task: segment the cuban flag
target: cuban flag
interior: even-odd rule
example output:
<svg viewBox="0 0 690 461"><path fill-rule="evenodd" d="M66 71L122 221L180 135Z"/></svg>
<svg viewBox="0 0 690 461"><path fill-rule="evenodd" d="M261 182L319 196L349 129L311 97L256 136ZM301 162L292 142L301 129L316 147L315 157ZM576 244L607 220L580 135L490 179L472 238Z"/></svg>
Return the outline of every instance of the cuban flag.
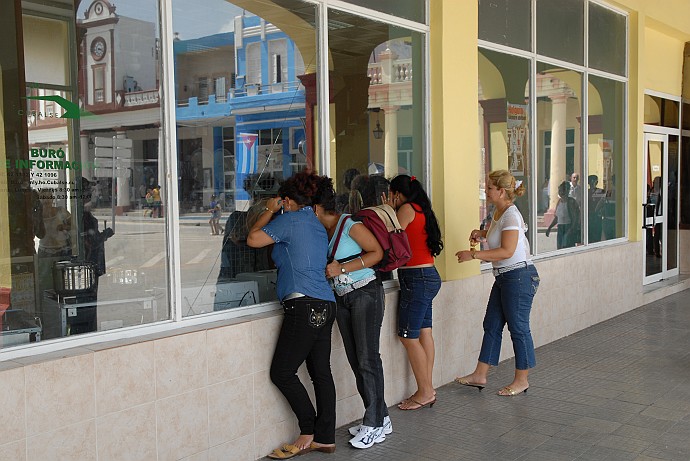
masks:
<svg viewBox="0 0 690 461"><path fill-rule="evenodd" d="M244 189L244 181L247 176L258 172L258 134L252 133L240 133L238 138L235 169L236 173L236 190L235 199L238 201L249 200L250 196Z"/></svg>
<svg viewBox="0 0 690 461"><path fill-rule="evenodd" d="M258 134L248 133L240 133L239 136L238 152L236 156L236 174L252 174L258 172Z"/></svg>

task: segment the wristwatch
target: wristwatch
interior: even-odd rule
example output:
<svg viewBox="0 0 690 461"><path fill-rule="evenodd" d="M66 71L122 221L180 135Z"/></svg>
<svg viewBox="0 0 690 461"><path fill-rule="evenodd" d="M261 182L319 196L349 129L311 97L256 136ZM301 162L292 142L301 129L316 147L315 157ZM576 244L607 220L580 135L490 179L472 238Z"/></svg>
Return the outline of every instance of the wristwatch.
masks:
<svg viewBox="0 0 690 461"><path fill-rule="evenodd" d="M349 272L345 269L344 265L341 264L340 269L342 274L345 274Z"/></svg>

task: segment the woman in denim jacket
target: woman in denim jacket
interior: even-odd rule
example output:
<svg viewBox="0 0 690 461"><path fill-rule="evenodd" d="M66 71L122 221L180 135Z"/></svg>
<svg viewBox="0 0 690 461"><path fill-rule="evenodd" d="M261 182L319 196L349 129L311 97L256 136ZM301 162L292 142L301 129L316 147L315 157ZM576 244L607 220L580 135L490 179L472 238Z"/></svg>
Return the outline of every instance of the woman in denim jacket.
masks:
<svg viewBox="0 0 690 461"><path fill-rule="evenodd" d="M272 258L278 270L276 286L278 296L284 308L284 317L270 369L271 380L284 395L298 420L301 435L291 444L284 444L267 456L274 459L286 459L312 451L331 453L335 451L336 392L330 366L331 334L336 312L336 305L333 293L324 275L327 262L328 238L325 229L318 220L311 205L319 176L303 171L286 180L281 186L277 197L269 199L263 212L259 216L248 234L247 243L250 247L259 248L274 244ZM314 386L316 405L315 410L305 388L297 376L297 369L305 362Z"/></svg>
<svg viewBox="0 0 690 461"><path fill-rule="evenodd" d="M489 367L498 365L503 329L507 322L513 344L516 368L513 382L498 391L500 396L515 396L528 390L528 370L536 365L534 347L529 324L529 318L533 300L540 282L537 271L531 260L529 243L525 235L527 227L518 209L513 203L515 197L524 195L526 187L506 170L498 170L489 173L486 183L486 196L488 201L494 205L496 210L488 230L473 230L470 235L471 249L457 252L458 263L476 259L492 262L495 281L491 291L483 324L484 335L477 366L472 374L455 379L460 384L481 390L486 386ZM487 249L479 251L473 247L485 238Z"/></svg>
<svg viewBox="0 0 690 461"><path fill-rule="evenodd" d="M375 237L364 224L352 220L349 214L342 214L336 211L336 196L331 178L323 176L314 199L314 208L319 220L325 228L329 237L329 255L331 260L326 269L326 274L336 294L337 308L337 321L348 360L356 378L357 389L364 403L365 411L362 424L351 428L350 432L353 437L349 442L353 447L363 449L385 440L385 434L393 432L384 396L384 375L379 351L381 330L384 312L384 293L382 284L372 267L383 258L383 250Z"/></svg>

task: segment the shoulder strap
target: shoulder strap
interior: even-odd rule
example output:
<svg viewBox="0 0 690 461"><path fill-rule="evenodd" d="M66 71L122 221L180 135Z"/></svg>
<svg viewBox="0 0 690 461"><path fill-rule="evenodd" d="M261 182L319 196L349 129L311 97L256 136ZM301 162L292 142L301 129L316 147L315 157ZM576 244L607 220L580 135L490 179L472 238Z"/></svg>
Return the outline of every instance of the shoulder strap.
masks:
<svg viewBox="0 0 690 461"><path fill-rule="evenodd" d="M374 211L386 226L388 232L391 232L402 229L400 225L394 210L390 205L385 204L367 208L367 209Z"/></svg>
<svg viewBox="0 0 690 461"><path fill-rule="evenodd" d="M330 253L330 256L334 256L336 253L338 245L344 229L345 224L348 219L350 219L350 215L346 216L341 220L339 228L337 232L335 241L332 249Z"/></svg>

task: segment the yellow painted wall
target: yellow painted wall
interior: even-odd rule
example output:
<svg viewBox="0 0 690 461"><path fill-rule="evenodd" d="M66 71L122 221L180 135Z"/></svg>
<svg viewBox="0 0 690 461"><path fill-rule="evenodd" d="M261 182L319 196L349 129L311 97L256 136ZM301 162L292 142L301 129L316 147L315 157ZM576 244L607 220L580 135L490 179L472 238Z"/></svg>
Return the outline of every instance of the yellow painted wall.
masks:
<svg viewBox="0 0 690 461"><path fill-rule="evenodd" d="M456 251L469 248L468 236L472 229L479 226L478 208L479 204L478 176L480 164L478 128L478 85L477 38L478 34L477 15L478 7L476 1L430 0L431 117L432 201L442 229L445 247L436 264L444 280L452 280L479 273L478 262L457 263Z"/></svg>
<svg viewBox="0 0 690 461"><path fill-rule="evenodd" d="M649 90L659 91L677 96L681 95L684 42L649 27L645 27L645 41L644 45L645 57L645 70L644 87Z"/></svg>

